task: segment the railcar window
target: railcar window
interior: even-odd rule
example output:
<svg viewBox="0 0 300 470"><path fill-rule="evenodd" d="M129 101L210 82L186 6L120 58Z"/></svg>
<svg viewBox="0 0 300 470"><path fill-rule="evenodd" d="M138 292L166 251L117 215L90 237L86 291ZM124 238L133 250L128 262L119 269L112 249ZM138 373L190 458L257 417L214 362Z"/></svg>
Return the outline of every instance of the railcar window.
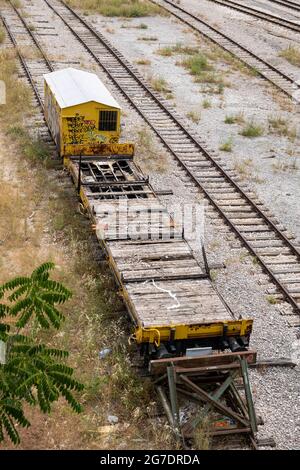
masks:
<svg viewBox="0 0 300 470"><path fill-rule="evenodd" d="M100 111L99 122L99 130L102 131L116 131L117 125L117 111Z"/></svg>

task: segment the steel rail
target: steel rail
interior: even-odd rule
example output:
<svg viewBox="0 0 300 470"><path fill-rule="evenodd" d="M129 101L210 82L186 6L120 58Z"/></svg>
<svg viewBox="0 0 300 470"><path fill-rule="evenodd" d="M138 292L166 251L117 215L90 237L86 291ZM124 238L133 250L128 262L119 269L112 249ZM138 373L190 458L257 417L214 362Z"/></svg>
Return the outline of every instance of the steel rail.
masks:
<svg viewBox="0 0 300 470"><path fill-rule="evenodd" d="M300 4L298 3L293 2L289 0L269 0L271 3L275 3L283 6L300 12Z"/></svg>
<svg viewBox="0 0 300 470"><path fill-rule="evenodd" d="M160 98L148 86L141 77L140 79L130 65L114 47L108 43L106 39L102 35L98 33L83 19L67 5L61 0L58 1L93 34L118 61L126 70L172 120L180 130L184 132L188 137L198 148L201 152L214 166L217 169L227 182L229 182L238 193L263 220L285 244L296 257L300 260L300 253L296 247L290 241L281 230L279 230L266 214L264 214L261 210L214 159L201 145L199 141L195 138L175 116L172 112L165 107ZM105 65L103 65L96 55L62 15L46 0L44 1L51 9L64 23L81 43L107 74L122 93L159 137L164 144L184 169L191 179L201 190L209 201L220 214L227 224L247 248L250 253L258 260L262 267L283 295L298 313L300 313L298 304L286 288L253 247L230 219L212 196L194 174L182 160L178 154L169 144L159 131L137 106L129 95L121 86Z"/></svg>
<svg viewBox="0 0 300 470"><path fill-rule="evenodd" d="M248 67L254 69L253 65L244 57L239 55L231 50L228 46L222 44L222 40L228 41L234 48L239 48L242 53L245 53L257 61L263 66L260 70L256 63L255 71L278 88L284 93L290 97L294 97L294 90L289 91L265 73L266 66L272 72L278 74L280 79L284 79L296 88L300 89L300 85L296 83L294 79L271 64L267 61L236 41L231 38L205 21L195 14L192 13L181 6L169 0L148 0L152 3L159 6L190 27L216 44L228 52L235 57L236 57ZM211 34L209 34L199 27L194 24L183 16L184 15L196 21L210 30ZM173 9L177 9L180 13L176 13ZM169 9L166 5L161 5L163 4L171 5ZM215 35L219 35L219 39L216 39Z"/></svg>
<svg viewBox="0 0 300 470"><path fill-rule="evenodd" d="M229 0L208 0L225 7L227 7L240 12L277 25L281 27L300 33L300 25L295 22L285 19L279 17L270 13L261 11L251 7Z"/></svg>
<svg viewBox="0 0 300 470"><path fill-rule="evenodd" d="M300 252L290 241L281 230L279 230L266 214L264 214L254 201L250 198L202 146L198 140L193 136L190 133L171 111L167 109L161 100L135 72L128 62L123 57L116 48L111 45L103 35L94 30L84 19L62 0L58 0L61 5L70 13L96 37L107 50L117 59L119 63L137 82L147 93L172 120L180 130L184 132L193 143L199 148L202 153L214 166L252 208L277 235L300 261ZM229 218L222 209L217 202L201 183L194 174L182 160L176 151L174 151L166 140L158 130L138 107L126 91L121 86L119 82L80 36L72 27L64 17L50 4L48 0L44 0L51 9L57 15L91 55L106 73L117 87L148 124L172 154L181 165L192 180L201 190L210 202L220 214L225 221L246 247L251 254L258 260L264 270L269 276L280 291L298 313L300 313L300 309L298 304L275 274L265 262L252 245L248 241L238 228Z"/></svg>

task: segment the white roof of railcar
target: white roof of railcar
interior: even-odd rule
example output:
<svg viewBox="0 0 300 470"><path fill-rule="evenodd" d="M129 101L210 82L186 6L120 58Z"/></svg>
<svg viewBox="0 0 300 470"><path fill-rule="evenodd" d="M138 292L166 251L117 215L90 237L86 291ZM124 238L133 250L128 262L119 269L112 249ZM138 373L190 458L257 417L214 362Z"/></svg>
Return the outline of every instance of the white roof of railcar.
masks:
<svg viewBox="0 0 300 470"><path fill-rule="evenodd" d="M61 109L93 101L112 107L120 109L119 105L96 74L72 68L66 68L61 70L55 71L44 75L44 79L50 88L58 103Z"/></svg>

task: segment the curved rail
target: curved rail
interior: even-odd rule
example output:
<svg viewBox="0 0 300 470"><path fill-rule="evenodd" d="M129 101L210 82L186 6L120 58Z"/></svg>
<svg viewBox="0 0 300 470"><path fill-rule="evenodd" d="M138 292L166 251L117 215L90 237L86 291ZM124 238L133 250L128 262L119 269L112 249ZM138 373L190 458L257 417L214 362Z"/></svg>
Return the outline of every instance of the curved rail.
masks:
<svg viewBox="0 0 300 470"><path fill-rule="evenodd" d="M255 70L259 75L277 87L284 93L292 98L296 101L295 91L300 88L293 78L247 48L223 33L199 17L170 0L149 0L154 4L158 5L178 19L225 50L235 57L236 57L248 67Z"/></svg>
<svg viewBox="0 0 300 470"><path fill-rule="evenodd" d="M286 28L286 29L300 33L300 25L296 22L285 19L267 12L264 12L237 2L229 0L208 0L215 3L232 9L240 12L268 22Z"/></svg>
<svg viewBox="0 0 300 470"><path fill-rule="evenodd" d="M268 0L272 3L275 3L285 7L288 8L295 10L300 12L300 4L289 0Z"/></svg>

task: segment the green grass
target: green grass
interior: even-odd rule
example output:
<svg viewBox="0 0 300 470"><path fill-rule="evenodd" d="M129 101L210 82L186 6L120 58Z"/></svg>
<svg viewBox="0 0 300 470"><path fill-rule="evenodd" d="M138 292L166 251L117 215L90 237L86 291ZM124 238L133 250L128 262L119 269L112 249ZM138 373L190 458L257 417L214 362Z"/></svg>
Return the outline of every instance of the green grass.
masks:
<svg viewBox="0 0 300 470"><path fill-rule="evenodd" d="M48 146L41 138L37 137L33 138L25 128L19 125L11 126L7 129L6 134L14 137L14 139L18 141L25 157L33 163L43 163L46 167L50 161L51 154Z"/></svg>
<svg viewBox="0 0 300 470"><path fill-rule="evenodd" d="M276 304L277 303L277 299L272 295L268 295L266 298L269 304L270 303L272 305Z"/></svg>
<svg viewBox="0 0 300 470"><path fill-rule="evenodd" d="M151 61L147 59L137 59L136 62L136 64L141 65L150 65L151 63Z"/></svg>
<svg viewBox="0 0 300 470"><path fill-rule="evenodd" d="M185 46L179 43L174 46L169 46L163 47L157 50L158 54L165 57L169 57L177 54L181 54L186 56L183 60L176 62L176 65L180 65L186 68L193 77L196 83L208 84L208 92L220 94L223 93L225 86L230 86L230 84L225 82L221 73L215 71L214 67L211 62L214 56L206 52L199 51L198 47Z"/></svg>
<svg viewBox="0 0 300 470"><path fill-rule="evenodd" d="M198 77L202 77L203 74L207 72L212 70L212 66L208 63L208 59L207 58L204 54L200 53L199 53L183 61L183 65L188 69L191 74L192 75L198 78Z"/></svg>
<svg viewBox="0 0 300 470"><path fill-rule="evenodd" d="M164 11L159 7L145 0L75 0L66 0L66 3L72 7L84 9L85 12L99 13L104 16L111 17L128 17L126 18L142 17L160 14L161 15L165 15Z"/></svg>
<svg viewBox="0 0 300 470"><path fill-rule="evenodd" d="M289 45L289 47L283 50L279 53L279 56L284 58L293 65L300 67L300 48L295 46Z"/></svg>
<svg viewBox="0 0 300 470"><path fill-rule="evenodd" d="M172 47L164 47L162 48L161 48L157 50L157 54L161 55L162 56L167 57L172 56Z"/></svg>
<svg viewBox="0 0 300 470"><path fill-rule="evenodd" d="M227 152L231 152L232 150L233 143L232 138L229 138L219 146L219 150Z"/></svg>
<svg viewBox="0 0 300 470"><path fill-rule="evenodd" d="M202 103L202 107L205 109L207 109L211 108L211 101L207 99L204 99Z"/></svg>
<svg viewBox="0 0 300 470"><path fill-rule="evenodd" d="M182 64L185 68L189 70L190 73L194 78L195 83L208 84L209 86L207 91L211 93L215 93L219 94L223 93L225 85L223 78L220 74L216 72L213 66L209 61L206 55L200 52L184 60Z"/></svg>
<svg viewBox="0 0 300 470"><path fill-rule="evenodd" d="M226 115L225 118L224 122L227 124L240 124L244 122L244 117L242 113L238 113L236 114Z"/></svg>
<svg viewBox="0 0 300 470"><path fill-rule="evenodd" d="M174 46L168 46L158 49L157 53L160 55L165 56L171 56L177 54L192 55L196 55L198 51L198 48L186 46L183 46L183 45L179 43Z"/></svg>
<svg viewBox="0 0 300 470"><path fill-rule="evenodd" d="M5 83L6 89L6 104L0 105L0 117L3 121L5 131L9 126L19 124L21 119L20 115L20 102L21 104L21 108L25 108L28 114L32 113L31 97L29 89L22 80L19 80L17 74L18 72L16 58L16 52L11 49L6 49L2 48L0 52L0 79Z"/></svg>
<svg viewBox="0 0 300 470"><path fill-rule="evenodd" d="M0 239L6 254L2 270L6 273L10 270L21 274L34 264L51 258L59 265L58 280L71 286L74 294L65 308L66 320L63 335L54 335L50 331L51 346L69 350L73 366L85 384L84 410L79 420L60 406L47 419L51 421L47 443L51 447L59 441L65 449L73 439L73 430L76 434L76 444L81 448L100 447L104 445L99 432L99 425L106 424L107 413L116 414L122 423L130 423L130 433L123 432L112 445L124 444L137 446L131 436L141 438L142 443L149 442L152 448L159 448L160 442L156 444L157 428L147 420L154 407L154 391L149 380L145 384L132 367L127 346L128 330L128 320L121 313L125 309L116 290L115 283L106 266L98 263L95 258L94 235L90 229L90 222L78 212L74 189L66 186L65 176L45 168L43 164L49 153L40 139L28 135L35 123L27 118L34 117L31 107L32 95L29 86L18 79L15 52L1 50L0 55L0 76L7 84L7 105L0 106L0 118L3 131L1 138L7 150L7 171L13 170L16 180L5 186L5 181L1 181L0 212L4 237L0 232ZM29 442L34 446L40 443L39 425L37 420L37 430L24 436L24 446ZM99 361L98 350L111 345L113 352L107 359ZM168 449L173 444L167 437L167 429L164 436L164 444ZM161 155L154 148L153 153L161 165ZM6 231L12 238L12 246L7 245ZM140 410L139 419L132 413ZM24 229L26 219L31 221ZM30 125L29 132L23 125ZM6 205L5 196L10 204Z"/></svg>
<svg viewBox="0 0 300 470"><path fill-rule="evenodd" d="M246 137L251 138L255 138L263 135L264 131L263 127L259 124L257 123L253 120L252 120L248 122L241 131L240 134Z"/></svg>

